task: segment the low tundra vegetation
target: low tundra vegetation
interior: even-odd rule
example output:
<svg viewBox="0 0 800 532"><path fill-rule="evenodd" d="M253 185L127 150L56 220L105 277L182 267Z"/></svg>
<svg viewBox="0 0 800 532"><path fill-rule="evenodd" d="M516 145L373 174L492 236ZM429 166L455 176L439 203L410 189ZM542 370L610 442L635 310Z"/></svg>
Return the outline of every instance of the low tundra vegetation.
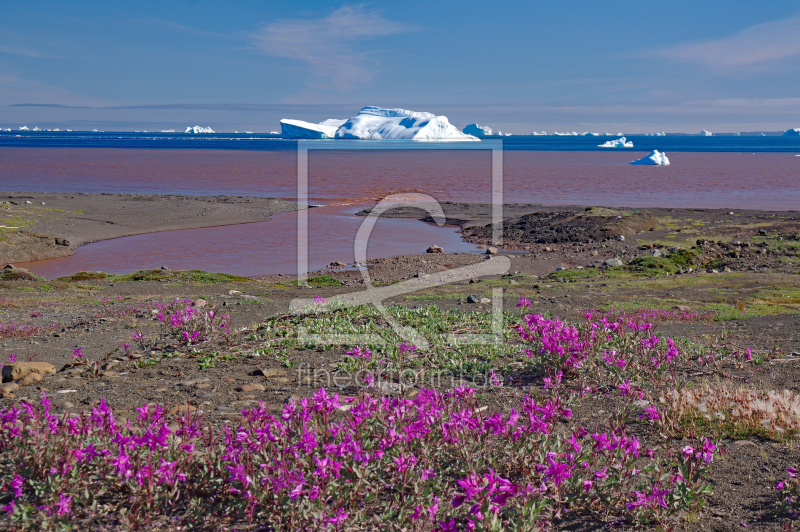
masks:
<svg viewBox="0 0 800 532"><path fill-rule="evenodd" d="M725 427L683 422L688 415L713 422L721 411L743 424L776 435L796 430L799 402L793 394L690 387L686 372L717 367L722 362L753 363L753 352L736 353L719 346L700 346L656 334L654 322L709 319L693 309L670 311L642 308L635 311L587 312L580 321L568 322L551 315L526 313L531 302L520 299L521 314L466 313L436 309L403 309L334 308L324 313L325 299L315 297L319 312L273 318L253 332L263 354L294 348L325 348L324 336L356 334L365 341L350 345L339 366L359 377L359 384L336 392L321 387L311 398L291 399L277 409L265 405L241 411L241 420L216 427L193 408L174 409L146 403L137 409L136 420L121 421L101 398L88 413L53 413L47 396L0 411L0 523L19 530L104 528L230 530L255 523L276 530L539 531L573 520L593 520L599 524L673 528L702 509L713 490L709 478ZM179 299L141 312L159 319L165 335L189 348L205 343L226 344L230 326L210 307ZM415 385L412 393L385 395L385 383L401 382L408 369L459 369L459 381L450 387ZM614 411L589 423L576 414L594 397L610 397ZM480 373L494 389L510 391L504 407L488 403L476 378ZM391 332L389 320L416 329L423 342L403 340ZM800 488L791 476L776 487L789 505ZM150 349L151 341L136 330L131 339L142 350ZM221 351L200 361L201 365L226 362ZM485 342L468 342L464 334L484 335ZM686 439L677 446L670 435Z"/></svg>

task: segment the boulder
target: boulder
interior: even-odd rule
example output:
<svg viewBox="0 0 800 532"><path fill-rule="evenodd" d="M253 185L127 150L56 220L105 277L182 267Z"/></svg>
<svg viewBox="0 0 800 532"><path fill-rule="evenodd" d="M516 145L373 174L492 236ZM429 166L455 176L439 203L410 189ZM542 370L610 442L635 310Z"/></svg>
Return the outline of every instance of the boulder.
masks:
<svg viewBox="0 0 800 532"><path fill-rule="evenodd" d="M444 253L444 252L443 248L442 248L437 245L431 245L426 251L426 253Z"/></svg>
<svg viewBox="0 0 800 532"><path fill-rule="evenodd" d="M38 373L42 375L55 374L57 369L52 364L44 362L18 362L6 365L2 369L2 378L3 382L17 381L31 373Z"/></svg>
<svg viewBox="0 0 800 532"><path fill-rule="evenodd" d="M621 266L625 263L622 260L616 257L613 257L608 259L604 261L604 265L610 267L614 267Z"/></svg>
<svg viewBox="0 0 800 532"><path fill-rule="evenodd" d="M17 391L20 386L16 383L11 382L1 385L0 386L0 397L7 398L13 396L13 393Z"/></svg>
<svg viewBox="0 0 800 532"><path fill-rule="evenodd" d="M24 387L35 383L41 381L43 377L42 374L31 372L22 378L16 381L16 382L20 387Z"/></svg>

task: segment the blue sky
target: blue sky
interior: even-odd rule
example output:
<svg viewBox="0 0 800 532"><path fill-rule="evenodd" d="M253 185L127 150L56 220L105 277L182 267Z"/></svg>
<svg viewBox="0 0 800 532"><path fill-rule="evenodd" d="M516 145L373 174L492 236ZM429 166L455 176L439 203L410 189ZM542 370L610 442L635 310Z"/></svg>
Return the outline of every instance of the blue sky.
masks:
<svg viewBox="0 0 800 532"><path fill-rule="evenodd" d="M514 133L561 130L645 132L656 131L777 131L800 125L800 0L745 1L741 0L583 1L498 1L488 2L411 0L356 3L304 0L290 2L189 0L120 2L108 1L56 2L0 0L0 125L116 129L182 128L188 125L209 125L218 130L276 131L280 117L315 121L352 116L364 105L410 108L444 114L459 128L474 121Z"/></svg>

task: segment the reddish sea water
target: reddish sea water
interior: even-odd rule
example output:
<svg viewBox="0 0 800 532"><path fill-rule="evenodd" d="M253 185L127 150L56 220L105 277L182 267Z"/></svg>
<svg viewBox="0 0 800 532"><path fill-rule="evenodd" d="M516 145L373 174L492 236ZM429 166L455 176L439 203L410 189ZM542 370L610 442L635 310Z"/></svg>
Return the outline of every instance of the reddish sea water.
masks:
<svg viewBox="0 0 800 532"><path fill-rule="evenodd" d="M637 150L598 152L505 151L504 156L504 202L649 207L743 208L794 211L800 208L800 159L791 153L669 153L670 167L631 166L626 163L645 154ZM289 151L253 151L81 148L0 148L0 190L185 194L230 194L296 198L296 153ZM27 265L48 277L82 270L129 271L143 267L199 268L248 275L295 272L295 214L283 214L266 223L135 236L83 246L75 256ZM394 192L422 191L441 201L490 202L491 156L489 151L415 150L324 151L309 151L309 203L334 205L369 202ZM332 261L351 262L354 235L362 219L351 216L358 208L329 207L310 212L310 269L317 269ZM461 243L453 228L441 228L411 220L382 220L370 242L369 257L421 252L433 242L451 251L475 250L474 246Z"/></svg>

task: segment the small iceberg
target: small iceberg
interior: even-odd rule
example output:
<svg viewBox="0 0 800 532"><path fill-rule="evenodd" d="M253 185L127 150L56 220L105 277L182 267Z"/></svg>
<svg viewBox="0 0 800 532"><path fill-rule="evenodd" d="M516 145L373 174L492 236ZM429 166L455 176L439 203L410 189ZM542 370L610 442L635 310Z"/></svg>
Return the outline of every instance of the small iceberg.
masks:
<svg viewBox="0 0 800 532"><path fill-rule="evenodd" d="M794 129L790 129L783 133L783 136L800 136L800 128L792 128Z"/></svg>
<svg viewBox="0 0 800 532"><path fill-rule="evenodd" d="M207 133L216 133L209 127L196 126L192 127L187 127L184 133L192 133L196 134Z"/></svg>
<svg viewBox="0 0 800 532"><path fill-rule="evenodd" d="M534 136L545 136L548 134L544 131L540 132L532 132L531 135Z"/></svg>
<svg viewBox="0 0 800 532"><path fill-rule="evenodd" d="M656 136L665 136L665 132L663 131L656 133Z"/></svg>
<svg viewBox="0 0 800 532"><path fill-rule="evenodd" d="M710 132L706 130L702 130L700 134L698 135L703 136L712 136L714 135Z"/></svg>
<svg viewBox="0 0 800 532"><path fill-rule="evenodd" d="M660 152L657 150L655 150L643 158L631 162L628 164L637 165L670 165L669 161L665 153Z"/></svg>
<svg viewBox="0 0 800 532"><path fill-rule="evenodd" d="M606 142L597 146L603 148L634 148L632 141L627 141L626 137L620 137L619 139L606 141Z"/></svg>
<svg viewBox="0 0 800 532"><path fill-rule="evenodd" d="M27 126L23 126L19 128L19 131L29 131L29 128Z"/></svg>
<svg viewBox="0 0 800 532"><path fill-rule="evenodd" d="M486 136L490 136L494 133L491 127L485 126L481 126L477 124L470 124L462 130L464 134L470 135L478 137Z"/></svg>

